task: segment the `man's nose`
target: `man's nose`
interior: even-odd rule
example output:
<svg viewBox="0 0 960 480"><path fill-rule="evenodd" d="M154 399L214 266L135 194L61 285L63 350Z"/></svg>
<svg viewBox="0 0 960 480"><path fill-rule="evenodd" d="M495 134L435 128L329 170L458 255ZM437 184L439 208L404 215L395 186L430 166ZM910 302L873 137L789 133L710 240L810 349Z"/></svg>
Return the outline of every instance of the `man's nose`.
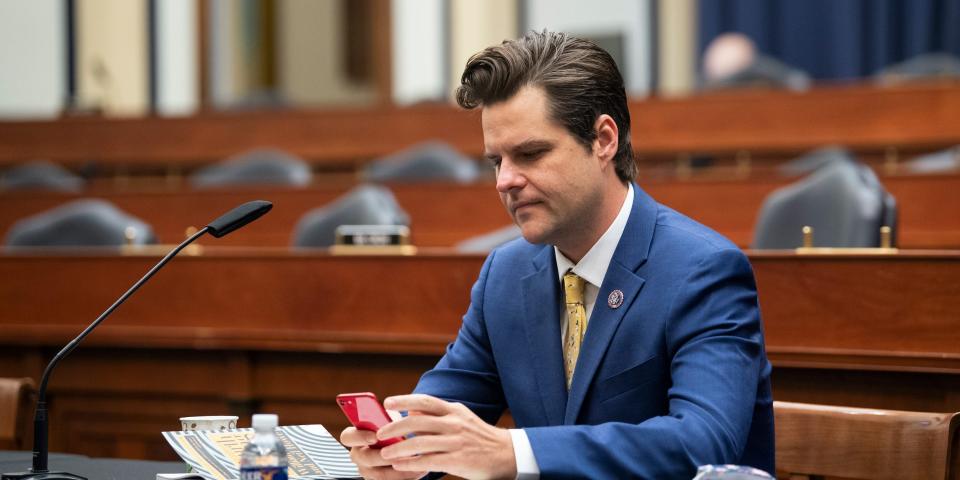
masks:
<svg viewBox="0 0 960 480"><path fill-rule="evenodd" d="M526 182L526 178L509 159L502 159L496 174L496 187L499 193L506 193L514 189L522 188Z"/></svg>

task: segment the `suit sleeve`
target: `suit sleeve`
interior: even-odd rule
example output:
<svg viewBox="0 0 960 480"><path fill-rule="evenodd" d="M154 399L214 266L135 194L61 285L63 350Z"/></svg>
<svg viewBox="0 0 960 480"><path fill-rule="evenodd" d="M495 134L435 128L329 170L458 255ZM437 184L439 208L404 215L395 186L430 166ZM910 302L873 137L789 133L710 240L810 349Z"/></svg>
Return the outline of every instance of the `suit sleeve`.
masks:
<svg viewBox="0 0 960 480"><path fill-rule="evenodd" d="M669 413L637 424L617 423L526 428L542 476L552 478L692 478L699 464L739 463L749 434L760 376L766 365L755 283L750 265L741 251L730 249L708 253L688 275L671 304L664 331L670 363L671 386L668 391Z"/></svg>
<svg viewBox="0 0 960 480"><path fill-rule="evenodd" d="M423 375L414 392L428 394L449 401L462 403L473 411L486 422L494 425L505 409L505 402L482 312L484 289L496 250L487 258L471 291L471 302L455 341L448 346L445 354L434 368Z"/></svg>

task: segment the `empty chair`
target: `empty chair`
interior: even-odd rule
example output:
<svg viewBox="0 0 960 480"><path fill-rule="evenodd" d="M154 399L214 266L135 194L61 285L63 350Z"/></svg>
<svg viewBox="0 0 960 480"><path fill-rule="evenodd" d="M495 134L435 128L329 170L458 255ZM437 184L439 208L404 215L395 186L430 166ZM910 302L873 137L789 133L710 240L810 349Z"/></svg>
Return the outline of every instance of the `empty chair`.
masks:
<svg viewBox="0 0 960 480"><path fill-rule="evenodd" d="M948 149L926 154L912 159L904 164L904 169L911 173L936 173L960 170L960 146L955 146Z"/></svg>
<svg viewBox="0 0 960 480"><path fill-rule="evenodd" d="M276 149L257 149L238 154L216 164L205 167L192 174L190 178L191 185L196 188L206 188L251 185L296 186L304 186L309 184L311 180L311 173L309 165L300 158Z"/></svg>
<svg viewBox="0 0 960 480"><path fill-rule="evenodd" d="M429 142L412 147L392 155L373 161L364 169L363 177L366 181L377 182L417 182L446 181L464 183L476 181L480 174L479 167L476 161L465 156L448 145L441 142Z"/></svg>
<svg viewBox="0 0 960 480"><path fill-rule="evenodd" d="M841 161L856 162L856 159L851 152L842 146L831 145L812 150L779 166L778 169L779 173L786 176L798 176L805 175L816 170L829 163L836 161Z"/></svg>
<svg viewBox="0 0 960 480"><path fill-rule="evenodd" d="M875 78L878 83L885 85L890 85L919 80L924 80L940 78L960 78L960 58L948 53L940 52L922 54L892 65L887 66L876 73Z"/></svg>
<svg viewBox="0 0 960 480"><path fill-rule="evenodd" d="M150 226L138 219L123 212L107 201L95 199L83 199L74 201L18 221L9 230L6 240L6 245L14 247L87 246L121 246L126 244L141 245L155 243L155 237Z"/></svg>
<svg viewBox="0 0 960 480"><path fill-rule="evenodd" d="M28 448L31 444L30 437L34 402L35 386L31 378L0 378L0 449L9 450L19 450Z"/></svg>
<svg viewBox="0 0 960 480"><path fill-rule="evenodd" d="M85 183L84 179L59 165L45 160L35 160L14 167L6 171L0 179L0 189L7 190L50 190L74 192L82 189Z"/></svg>
<svg viewBox="0 0 960 480"><path fill-rule="evenodd" d="M753 247L760 249L790 249L802 246L803 241L802 230L804 226L813 226L815 247L880 247L880 228L887 222L895 222L890 227L896 229L896 202L882 187L872 170L858 162L836 161L827 163L807 177L773 192L764 200L755 229Z"/></svg>
<svg viewBox="0 0 960 480"><path fill-rule="evenodd" d="M818 405L776 401L774 405L776 432L775 446L777 470L788 473L790 479L830 477L840 477L849 479L906 480L921 480L957 478L959 445L957 435L960 415L953 413L930 413Z"/></svg>
<svg viewBox="0 0 960 480"><path fill-rule="evenodd" d="M309 211L302 217L295 228L293 244L297 247L329 247L335 243L336 229L341 225L409 225L409 216L399 205L390 190L384 187L375 185L361 185L326 206Z"/></svg>
<svg viewBox="0 0 960 480"><path fill-rule="evenodd" d="M464 253L488 253L494 249L506 243L522 236L520 228L516 224L512 224L505 227L477 236L470 238L459 243L454 248L458 251Z"/></svg>

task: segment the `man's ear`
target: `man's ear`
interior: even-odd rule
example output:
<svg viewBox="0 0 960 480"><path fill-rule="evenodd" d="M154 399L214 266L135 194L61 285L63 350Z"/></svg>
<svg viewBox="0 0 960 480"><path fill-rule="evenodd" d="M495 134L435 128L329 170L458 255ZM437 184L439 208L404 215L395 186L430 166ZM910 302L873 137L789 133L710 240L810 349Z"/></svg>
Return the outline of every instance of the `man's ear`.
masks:
<svg viewBox="0 0 960 480"><path fill-rule="evenodd" d="M619 142L619 131L616 123L608 114L601 114L595 122L594 129L597 133L597 137L594 142L594 150L604 165L612 162L618 150Z"/></svg>

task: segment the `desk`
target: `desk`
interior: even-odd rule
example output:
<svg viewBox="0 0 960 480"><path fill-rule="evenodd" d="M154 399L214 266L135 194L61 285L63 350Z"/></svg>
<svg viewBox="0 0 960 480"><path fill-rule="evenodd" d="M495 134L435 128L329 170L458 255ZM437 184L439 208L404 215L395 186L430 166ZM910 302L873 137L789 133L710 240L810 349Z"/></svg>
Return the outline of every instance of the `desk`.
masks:
<svg viewBox="0 0 960 480"><path fill-rule="evenodd" d="M49 192L0 192L0 235L5 235L10 226L17 220L79 198L91 197L104 199L113 203L119 208L150 223L162 243L180 243L188 226L201 227L239 204L256 199L270 200L275 205L269 214L245 228L242 233L215 240L202 239L200 243L208 242L220 246L291 246L295 225L306 212L328 204L354 187L352 183L301 188L254 187L195 191L186 187L171 189L161 187L127 191L108 188L99 188L80 194ZM479 183L470 185L451 184L399 185L390 186L399 204L410 214L413 243L419 246L451 246L467 238L495 230L510 224L511 220L501 204L493 184Z"/></svg>
<svg viewBox="0 0 960 480"><path fill-rule="evenodd" d="M479 159L483 151L479 113L444 105L423 105L406 108L385 107L371 108L206 113L186 118L68 118L50 121L0 122L0 164L41 157L77 167L92 161L128 172L154 168L190 167L220 159L244 149L273 146L304 157L321 170L351 170L375 158L426 140L440 139ZM929 150L960 143L960 90L955 82L936 82L883 88L868 84L816 88L804 93L768 90L725 92L672 99L631 100L632 144L642 161L691 153L723 154L741 151L790 155L828 144L841 144L863 151L884 152L888 147L908 151Z"/></svg>
<svg viewBox="0 0 960 480"><path fill-rule="evenodd" d="M208 249L204 256L178 258L128 302L59 367L51 379L52 448L96 456L167 459L173 454L156 432L176 427L176 418L188 415L238 414L244 422L254 410L277 412L284 424L322 423L334 434L346 425L333 400L339 392L372 390L381 396L408 392L454 338L484 257L431 251L412 257L343 257L272 250ZM774 396L780 400L933 411L960 411L960 329L956 328L960 302L960 252L904 252L895 256L798 256L791 253L748 252L756 273L769 356L774 366ZM157 260L157 256L91 256L0 255L0 375L38 377L47 360Z"/></svg>
<svg viewBox="0 0 960 480"><path fill-rule="evenodd" d="M219 246L289 246L296 223L307 211L326 204L346 192L353 184L340 184L297 189L281 188L240 188L225 190L192 191L186 188L133 190L94 188L83 195L105 199L152 225L162 243L176 243L182 240L186 226L201 226L238 204L257 198L271 201L276 205L271 212L239 233L221 239L200 241ZM441 184L413 185L390 185L398 202L411 216L413 243L420 246L451 246L462 240L498 229L511 223L491 182L467 185ZM714 180L654 180L641 178L640 185L657 200L713 228L744 248L752 241L754 225L764 198L773 191L796 180L759 176L742 179ZM897 200L899 211L899 240L902 248L960 248L960 174L937 175L899 175L881 176L881 181ZM82 195L45 192L0 192L0 236L17 220L78 198Z"/></svg>
<svg viewBox="0 0 960 480"><path fill-rule="evenodd" d="M83 476L91 480L155 480L157 473L178 473L185 472L187 468L186 464L179 462L166 462L139 460L92 458L83 455L50 453L49 458L49 470L54 471L64 471ZM28 470L32 464L32 452L12 451L0 451L0 473L10 473Z"/></svg>

